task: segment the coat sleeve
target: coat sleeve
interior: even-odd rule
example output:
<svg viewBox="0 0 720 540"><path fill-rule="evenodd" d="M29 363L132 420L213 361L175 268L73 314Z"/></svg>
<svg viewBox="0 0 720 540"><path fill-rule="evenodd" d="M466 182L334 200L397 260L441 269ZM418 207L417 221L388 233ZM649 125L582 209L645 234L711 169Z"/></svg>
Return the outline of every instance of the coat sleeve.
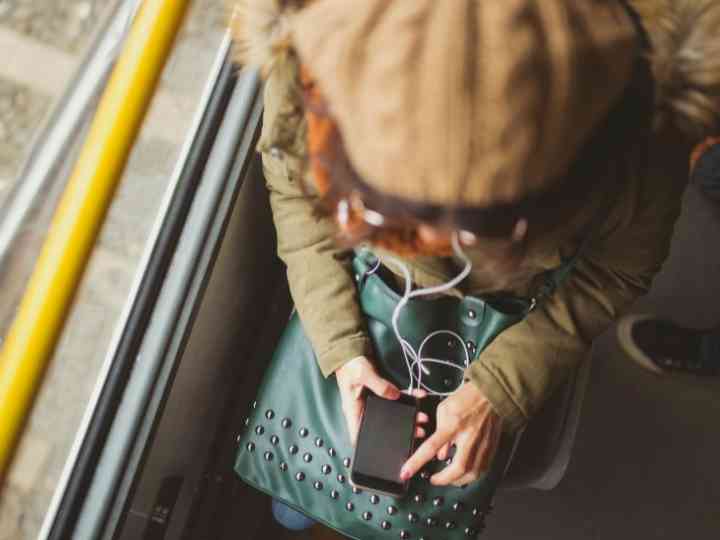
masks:
<svg viewBox="0 0 720 540"><path fill-rule="evenodd" d="M297 157L304 144L304 125L292 100L293 84L292 75L275 72L267 80L264 92L265 108L263 130L259 144L277 238L279 256L286 265L290 291L304 328L314 348L323 374L327 377L343 364L356 357L370 354L371 347L359 305L350 264L351 253L337 248L334 243L335 227L328 219L316 216L312 198L301 190L300 165Z"/></svg>
<svg viewBox="0 0 720 540"><path fill-rule="evenodd" d="M497 413L504 419L506 429L513 431L523 426L541 407L545 400L583 361L588 361L590 343L625 311L638 296L646 292L668 254L675 221L679 215L683 190L687 179L687 153L676 148L668 153L674 157L655 164L644 178L635 178L629 182L633 187L626 189L620 202L597 233L567 280L552 297L530 314L525 320L502 333L481 355L466 374L484 393Z"/></svg>

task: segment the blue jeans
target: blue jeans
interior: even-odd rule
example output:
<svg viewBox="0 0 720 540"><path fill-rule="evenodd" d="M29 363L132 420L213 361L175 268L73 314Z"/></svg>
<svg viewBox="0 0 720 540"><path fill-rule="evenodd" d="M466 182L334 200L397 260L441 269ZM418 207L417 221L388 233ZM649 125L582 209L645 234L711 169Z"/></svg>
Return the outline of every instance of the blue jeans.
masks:
<svg viewBox="0 0 720 540"><path fill-rule="evenodd" d="M309 518L300 512L295 510L281 502L274 500L272 502L272 510L273 516L277 523L278 523L285 528L294 531L301 531L309 528L315 525L315 521Z"/></svg>
<svg viewBox="0 0 720 540"><path fill-rule="evenodd" d="M720 203L720 144L715 144L706 150L700 157L695 165L693 176L698 185L705 193L708 197Z"/></svg>

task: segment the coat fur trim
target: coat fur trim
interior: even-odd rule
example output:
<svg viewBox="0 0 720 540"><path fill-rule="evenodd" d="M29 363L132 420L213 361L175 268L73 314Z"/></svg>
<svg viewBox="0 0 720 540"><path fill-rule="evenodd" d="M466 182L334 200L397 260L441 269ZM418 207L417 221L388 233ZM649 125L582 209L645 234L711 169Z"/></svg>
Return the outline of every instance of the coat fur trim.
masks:
<svg viewBox="0 0 720 540"><path fill-rule="evenodd" d="M288 61L293 54L289 17L302 4L297 0L229 0L228 5L232 13L230 25L235 41L235 59L240 65L260 67L266 77L278 65Z"/></svg>
<svg viewBox="0 0 720 540"><path fill-rule="evenodd" d="M652 47L651 62L656 83L658 122L665 124L670 123L693 138L700 138L709 133L717 133L720 128L720 0L630 0L638 12L648 32Z"/></svg>

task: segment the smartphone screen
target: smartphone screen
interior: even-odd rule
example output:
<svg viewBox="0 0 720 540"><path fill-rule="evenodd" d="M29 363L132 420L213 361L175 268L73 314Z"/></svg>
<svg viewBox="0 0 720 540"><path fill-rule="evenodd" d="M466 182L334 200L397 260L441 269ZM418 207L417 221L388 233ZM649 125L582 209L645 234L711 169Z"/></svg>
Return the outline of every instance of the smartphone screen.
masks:
<svg viewBox="0 0 720 540"><path fill-rule="evenodd" d="M399 478L402 466L409 457L413 444L417 404L415 398L403 395L396 401L387 400L369 393L366 400L366 405L357 441L351 479L356 486L393 495L401 495L407 487Z"/></svg>

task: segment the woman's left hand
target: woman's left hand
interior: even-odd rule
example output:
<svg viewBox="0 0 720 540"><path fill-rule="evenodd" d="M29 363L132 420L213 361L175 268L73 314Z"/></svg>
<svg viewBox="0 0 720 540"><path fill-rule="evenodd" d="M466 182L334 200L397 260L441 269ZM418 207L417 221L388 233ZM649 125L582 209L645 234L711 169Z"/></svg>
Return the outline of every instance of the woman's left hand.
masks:
<svg viewBox="0 0 720 540"><path fill-rule="evenodd" d="M405 464L401 472L401 479L405 481L413 476L427 463L437 456L441 460L446 458L451 444L457 446L451 465L431 477L431 484L439 486L453 485L460 486L476 481L482 473L487 470L499 443L503 419L494 412L484 394L472 383L468 382L439 405L437 411L437 427L435 433L422 444Z"/></svg>

